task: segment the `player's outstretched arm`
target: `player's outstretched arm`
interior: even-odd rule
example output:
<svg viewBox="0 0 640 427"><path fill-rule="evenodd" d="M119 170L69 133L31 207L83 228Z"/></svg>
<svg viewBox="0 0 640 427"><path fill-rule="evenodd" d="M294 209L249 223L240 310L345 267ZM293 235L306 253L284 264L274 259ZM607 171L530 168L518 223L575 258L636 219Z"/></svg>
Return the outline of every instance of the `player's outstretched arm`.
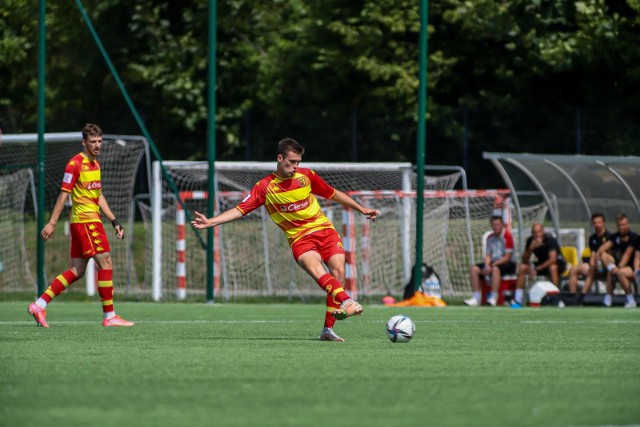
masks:
<svg viewBox="0 0 640 427"><path fill-rule="evenodd" d="M53 236L57 222L63 210L70 193L65 191L61 191L57 200L54 206L51 217L49 221L41 231L41 236L45 242L46 241Z"/></svg>
<svg viewBox="0 0 640 427"><path fill-rule="evenodd" d="M217 216L211 218L207 218L204 214L195 211L195 219L191 223L194 228L199 229L203 229L216 226L224 223L229 222L242 217L243 215L239 209L235 208L228 210Z"/></svg>
<svg viewBox="0 0 640 427"><path fill-rule="evenodd" d="M336 189L335 193L332 199L343 206L356 210L370 219L374 220L381 212L378 210L367 208L362 206L345 193L341 191Z"/></svg>

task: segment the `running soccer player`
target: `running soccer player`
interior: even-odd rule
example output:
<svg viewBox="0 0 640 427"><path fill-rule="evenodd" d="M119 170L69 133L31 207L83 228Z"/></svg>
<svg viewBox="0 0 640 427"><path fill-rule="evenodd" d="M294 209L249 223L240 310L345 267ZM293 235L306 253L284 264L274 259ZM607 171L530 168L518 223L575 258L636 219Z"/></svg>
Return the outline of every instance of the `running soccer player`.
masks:
<svg viewBox="0 0 640 427"><path fill-rule="evenodd" d="M343 192L333 188L312 170L299 167L305 150L298 142L290 138L279 141L276 154L277 166L275 171L258 182L251 190L249 195L237 206L209 219L199 212L195 212L195 219L191 223L197 230L212 227L238 219L264 205L272 219L286 234L295 260L318 284L327 293L324 326L320 336L321 341L345 341L333 331L335 321L362 314L363 307L346 293L343 288L345 273L345 251L340 237L330 220L323 213L314 194L332 200L344 206L355 210L373 220L381 213L377 210L365 208ZM329 274L324 270L323 261L329 269Z"/></svg>
<svg viewBox="0 0 640 427"><path fill-rule="evenodd" d="M98 291L102 301L103 315L102 325L106 327L121 326L133 326L134 323L123 319L114 312L113 301L112 264L110 256L110 246L100 216L100 210L110 220L119 239L124 238L124 230L109 207L101 189L100 165L96 159L100 152L102 143L102 131L96 124L86 124L82 130L82 139L83 151L70 159L66 166L59 195L52 212L51 218L40 233L45 242L53 236L59 218L69 197L72 201L72 217L70 226L71 240L71 268L56 277L45 292L33 303L28 306L28 311L35 319L38 326L49 328L46 319L46 309L48 304L77 280L84 276L89 259L93 258L98 268Z"/></svg>

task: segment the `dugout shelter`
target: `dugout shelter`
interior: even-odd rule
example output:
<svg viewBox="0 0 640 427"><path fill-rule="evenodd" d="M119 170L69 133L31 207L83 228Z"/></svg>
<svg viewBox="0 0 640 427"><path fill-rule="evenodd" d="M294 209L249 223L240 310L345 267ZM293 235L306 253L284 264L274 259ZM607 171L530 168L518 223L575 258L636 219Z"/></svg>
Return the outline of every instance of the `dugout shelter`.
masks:
<svg viewBox="0 0 640 427"><path fill-rule="evenodd" d="M556 235L562 237L561 229L586 228L590 231L590 218L593 213L598 212L605 214L609 231L615 231L615 217L622 212L628 216L632 231L640 232L640 157L623 156L549 155L545 154L484 152L482 157L492 162L511 191L517 215L521 206L543 201L548 207L548 216ZM527 230L517 230L519 236L518 243L522 251ZM561 244L571 244L571 242L561 242Z"/></svg>

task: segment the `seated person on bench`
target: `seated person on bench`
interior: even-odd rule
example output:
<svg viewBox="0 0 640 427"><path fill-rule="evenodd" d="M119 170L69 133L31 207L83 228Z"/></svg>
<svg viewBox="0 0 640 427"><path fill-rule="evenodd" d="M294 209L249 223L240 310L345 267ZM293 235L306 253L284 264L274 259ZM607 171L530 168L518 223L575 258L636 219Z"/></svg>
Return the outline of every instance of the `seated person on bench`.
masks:
<svg viewBox="0 0 640 427"><path fill-rule="evenodd" d="M602 280L606 280L606 274L603 270L601 259L601 253L600 249L604 243L610 240L611 235L606 228L605 217L602 213L594 213L591 217L592 227L594 232L589 238L590 257L584 263L571 267L568 286L569 292L575 297L577 292L576 304L581 306L585 295L589 293L592 284L599 276ZM584 285L580 292L577 293L578 276L584 277Z"/></svg>
<svg viewBox="0 0 640 427"><path fill-rule="evenodd" d="M511 234L504 226L502 217L498 216L493 216L490 220L491 227L493 232L488 238L486 244L484 262L471 267L470 276L470 280L473 293L473 297L464 301L467 306L479 306L482 300L481 276L490 279L491 291L487 296L487 305L496 306L497 300L497 295L504 275L514 274L516 270L516 263L511 259L514 249L513 238Z"/></svg>
<svg viewBox="0 0 640 427"><path fill-rule="evenodd" d="M566 268L566 262L562 256L558 242L551 234L546 234L542 223L533 223L531 231L531 236L527 239L519 268L515 294L515 298L511 303L511 308L519 308L523 305L524 289L527 275L530 275L532 279L537 275L541 275L549 277L550 281L558 288L560 277ZM530 264L531 255L535 255L537 262Z"/></svg>
<svg viewBox="0 0 640 427"><path fill-rule="evenodd" d="M626 294L626 299L625 308L635 308L637 304L633 295L630 284L630 280L634 280L634 266L637 270L637 261L635 255L638 244L638 235L630 229L627 217L623 212L616 217L617 232L612 235L610 240L605 243L602 247L601 260L608 272L607 279L607 288L603 303L607 307L612 306L612 297L614 285L613 280L615 276Z"/></svg>

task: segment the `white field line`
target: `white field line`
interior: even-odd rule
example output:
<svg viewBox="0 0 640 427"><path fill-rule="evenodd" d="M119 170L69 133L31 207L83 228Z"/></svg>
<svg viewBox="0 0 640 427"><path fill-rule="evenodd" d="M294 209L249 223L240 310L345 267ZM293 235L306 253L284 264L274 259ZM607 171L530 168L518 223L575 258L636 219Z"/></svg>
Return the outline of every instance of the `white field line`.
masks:
<svg viewBox="0 0 640 427"><path fill-rule="evenodd" d="M640 324L640 319L636 320L525 320L515 321L512 319L506 319L501 321L497 320L415 320L414 323L437 324L493 324L509 322L510 323L533 324ZM140 320L134 319L135 322L141 324L276 324L299 323L316 323L316 320L243 320ZM57 324L94 324L101 322L98 320L92 321L74 320L68 321L51 321L48 323ZM23 321L0 321L0 326L5 325L13 325L34 324L33 320L25 320ZM383 323L387 320L370 320L369 323Z"/></svg>

